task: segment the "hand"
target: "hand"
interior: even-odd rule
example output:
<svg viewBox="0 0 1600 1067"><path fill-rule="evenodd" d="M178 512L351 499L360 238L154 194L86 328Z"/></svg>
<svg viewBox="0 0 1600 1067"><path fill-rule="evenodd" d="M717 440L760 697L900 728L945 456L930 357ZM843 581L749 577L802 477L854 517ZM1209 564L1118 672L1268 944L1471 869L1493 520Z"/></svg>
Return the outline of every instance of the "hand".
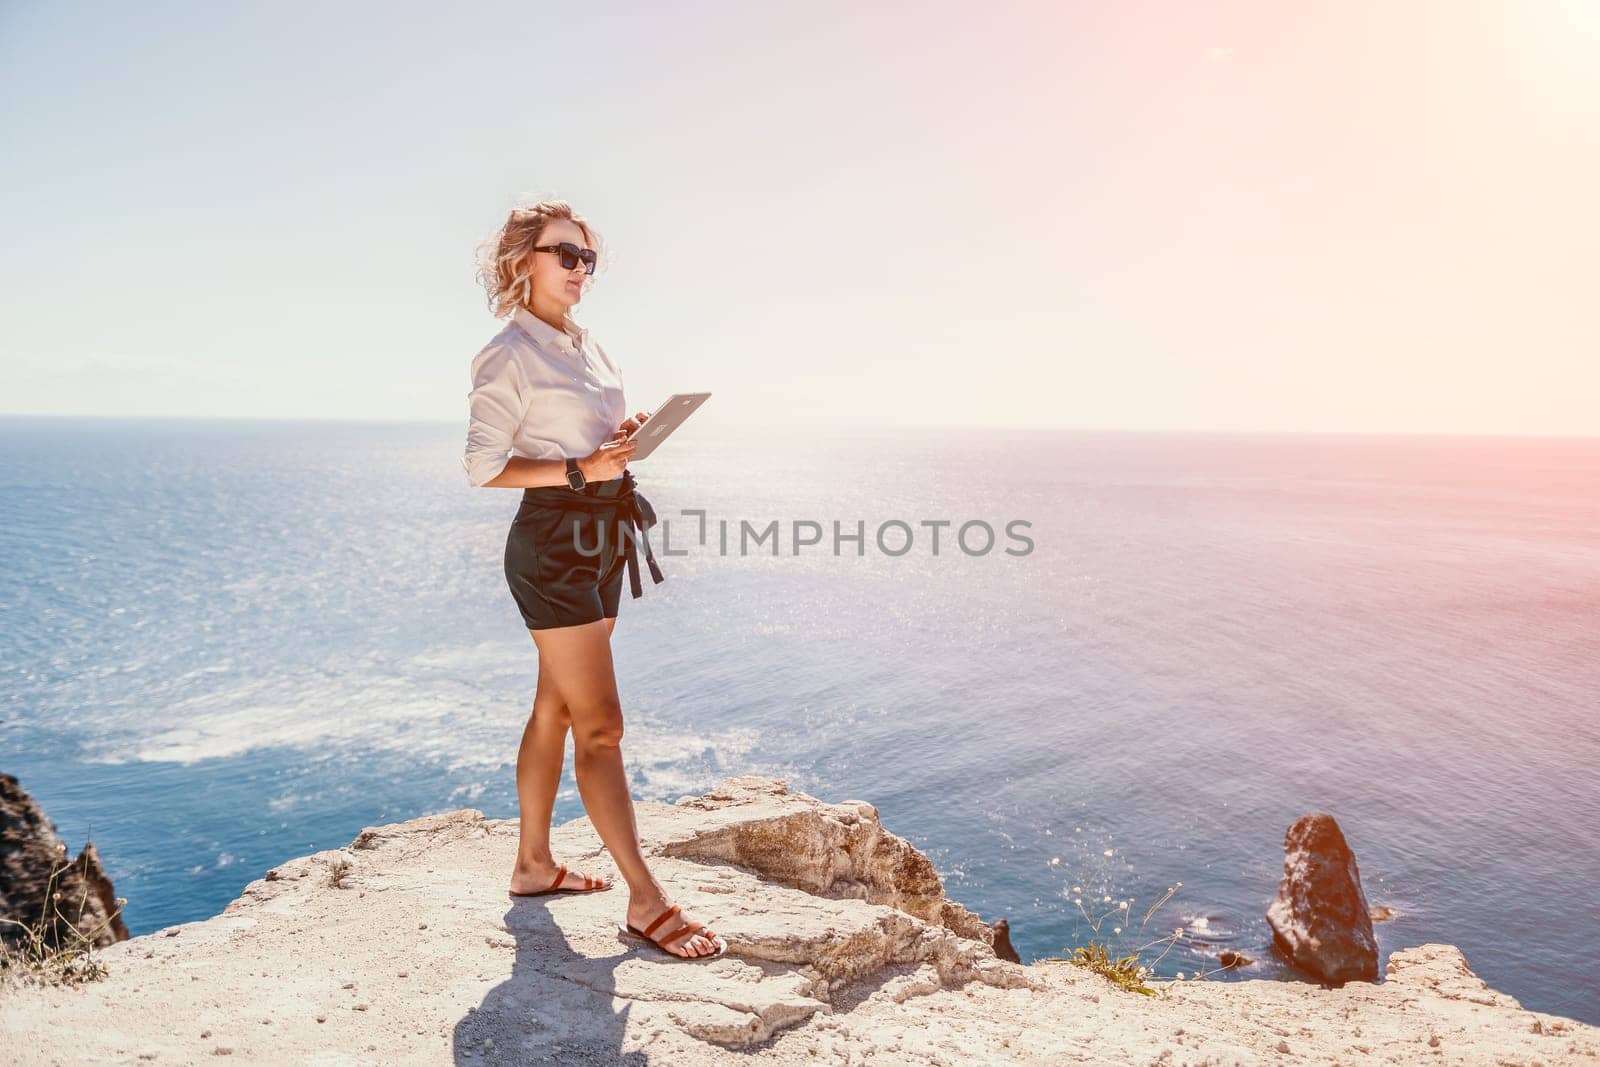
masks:
<svg viewBox="0 0 1600 1067"><path fill-rule="evenodd" d="M650 414L643 412L638 412L633 417L625 419L618 430L613 432L612 439L617 439L633 433L648 420Z"/></svg>
<svg viewBox="0 0 1600 1067"><path fill-rule="evenodd" d="M602 481L620 477L628 461L637 449L637 442L622 440L614 435L611 440L603 444L592 453L578 461L578 465L586 481Z"/></svg>

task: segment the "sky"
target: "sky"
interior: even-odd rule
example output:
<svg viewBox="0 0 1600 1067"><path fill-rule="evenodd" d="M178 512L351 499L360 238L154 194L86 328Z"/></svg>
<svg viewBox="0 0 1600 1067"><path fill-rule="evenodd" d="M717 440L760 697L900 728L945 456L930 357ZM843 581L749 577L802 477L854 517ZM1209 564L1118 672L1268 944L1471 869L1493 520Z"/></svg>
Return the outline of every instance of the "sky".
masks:
<svg viewBox="0 0 1600 1067"><path fill-rule="evenodd" d="M500 329L474 276L474 250L522 200L563 197L598 228L610 256L574 313L625 370L629 410L652 409L671 392L711 390L705 421L759 424L1406 433L1600 434L1600 302L1594 299L1600 231L1600 4L1591 0L1083 3L462 3L0 3L0 413L459 420L465 427L470 358Z"/></svg>

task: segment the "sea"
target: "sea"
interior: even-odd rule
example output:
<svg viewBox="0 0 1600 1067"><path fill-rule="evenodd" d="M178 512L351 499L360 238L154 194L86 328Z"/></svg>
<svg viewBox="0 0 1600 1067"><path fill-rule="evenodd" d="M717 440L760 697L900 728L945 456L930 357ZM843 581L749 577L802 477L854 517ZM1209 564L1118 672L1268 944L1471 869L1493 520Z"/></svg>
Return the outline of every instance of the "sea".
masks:
<svg viewBox="0 0 1600 1067"><path fill-rule="evenodd" d="M1600 1022L1600 663L1600 439L901 428L739 433L689 426L632 471L659 520L649 536L665 580L624 595L612 644L626 727L622 745L635 799L669 802L740 774L770 775L825 801L864 800L934 863L948 896L989 921L1004 917L1025 962L1098 941L1138 955L1161 977L1294 980L1272 953L1265 914L1283 874L1285 830L1307 813L1332 814L1354 853L1367 902L1393 914L1373 927L1381 956L1430 941L1458 945L1475 973L1528 1008ZM135 935L212 916L280 861L348 844L362 828L461 807L515 817L514 760L537 680L538 654L505 584L501 554L520 491L470 486L459 463L465 424L5 416L0 424L0 763L44 808L73 853L94 841ZM568 754L555 821L584 815ZM1219 971L1224 949L1252 962Z"/></svg>

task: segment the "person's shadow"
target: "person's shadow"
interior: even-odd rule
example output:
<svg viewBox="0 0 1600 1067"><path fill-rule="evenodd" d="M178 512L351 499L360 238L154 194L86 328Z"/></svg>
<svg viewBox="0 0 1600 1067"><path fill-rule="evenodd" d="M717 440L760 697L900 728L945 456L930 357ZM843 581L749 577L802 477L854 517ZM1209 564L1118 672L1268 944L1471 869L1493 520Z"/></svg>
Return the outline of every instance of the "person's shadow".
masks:
<svg viewBox="0 0 1600 1067"><path fill-rule="evenodd" d="M648 1064L650 1058L641 1052L623 1053L620 1044L633 1002L625 1001L619 1011L613 1007L615 965L634 954L619 941L616 955L593 959L570 948L566 935L549 910L562 897L553 895L511 901L504 920L515 949L511 975L486 993L480 1005L458 1021L454 1029L452 1049L456 1064L525 1064L529 1063Z"/></svg>

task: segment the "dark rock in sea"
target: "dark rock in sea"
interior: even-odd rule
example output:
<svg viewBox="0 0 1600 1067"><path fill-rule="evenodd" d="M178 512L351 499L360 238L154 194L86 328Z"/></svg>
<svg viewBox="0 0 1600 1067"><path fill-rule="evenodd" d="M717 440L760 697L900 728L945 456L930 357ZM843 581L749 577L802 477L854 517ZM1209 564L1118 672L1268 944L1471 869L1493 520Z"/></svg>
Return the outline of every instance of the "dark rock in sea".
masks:
<svg viewBox="0 0 1600 1067"><path fill-rule="evenodd" d="M1009 938L1009 925L1007 920L1003 917L996 920L993 926L994 931L993 948L995 955L1001 959L1017 963L1021 961Z"/></svg>
<svg viewBox="0 0 1600 1067"><path fill-rule="evenodd" d="M117 908L114 890L102 867L94 844L89 842L75 859L66 860L66 847L57 834L55 826L13 775L0 774L0 919L9 919L35 929L43 916L50 916L42 929L44 945L54 950L71 940L71 923L99 948L130 938ZM0 937L15 946L25 937L25 931L12 923L0 923ZM60 899L46 900L58 892Z"/></svg>
<svg viewBox="0 0 1600 1067"><path fill-rule="evenodd" d="M1267 919L1274 932L1274 943L1293 967L1325 983L1336 986L1350 980L1376 981L1378 953L1368 904L1363 893L1356 861L1334 817L1323 812L1300 817L1286 832L1284 872L1277 895L1267 911Z"/></svg>

